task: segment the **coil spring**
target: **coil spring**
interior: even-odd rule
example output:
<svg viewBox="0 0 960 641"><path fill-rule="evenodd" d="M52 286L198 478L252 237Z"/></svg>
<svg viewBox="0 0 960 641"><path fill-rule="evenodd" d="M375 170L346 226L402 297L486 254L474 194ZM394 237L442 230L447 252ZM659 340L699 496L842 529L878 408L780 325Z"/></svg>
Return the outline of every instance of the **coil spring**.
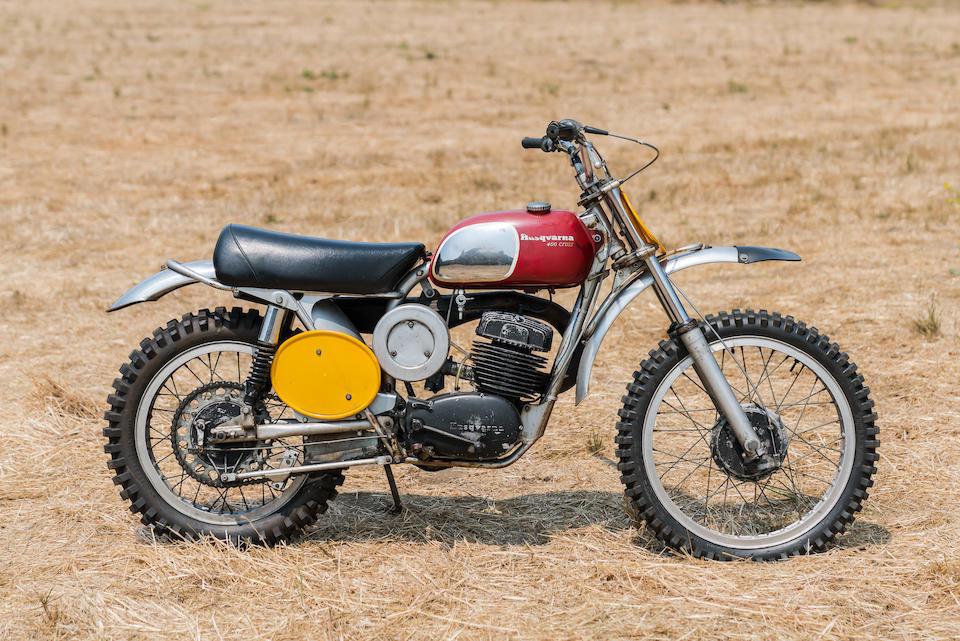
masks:
<svg viewBox="0 0 960 641"><path fill-rule="evenodd" d="M244 403L251 406L255 405L269 388L270 384L270 369L277 349L277 345L266 345L262 344L257 347L245 385Z"/></svg>

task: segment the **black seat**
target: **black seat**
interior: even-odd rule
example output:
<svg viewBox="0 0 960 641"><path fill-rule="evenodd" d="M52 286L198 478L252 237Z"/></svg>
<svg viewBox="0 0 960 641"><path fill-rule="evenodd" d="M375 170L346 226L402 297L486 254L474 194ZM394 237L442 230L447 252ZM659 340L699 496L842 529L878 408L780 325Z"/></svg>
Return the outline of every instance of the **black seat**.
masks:
<svg viewBox="0 0 960 641"><path fill-rule="evenodd" d="M400 280L425 254L424 245L419 243L368 243L333 240L283 233L240 225L228 225L222 231L216 245L213 258L217 280L228 286L271 288L301 291L360 294L384 293L393 290Z"/></svg>

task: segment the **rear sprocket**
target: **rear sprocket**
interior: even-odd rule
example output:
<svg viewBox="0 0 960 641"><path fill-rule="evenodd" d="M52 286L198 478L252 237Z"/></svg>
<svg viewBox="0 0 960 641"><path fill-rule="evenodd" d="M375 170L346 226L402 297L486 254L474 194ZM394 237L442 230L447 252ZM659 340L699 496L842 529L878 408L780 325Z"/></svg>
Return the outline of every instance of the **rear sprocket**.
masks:
<svg viewBox="0 0 960 641"><path fill-rule="evenodd" d="M173 417L170 436L174 454L186 474L202 484L217 488L264 483L263 479L256 478L239 481L222 481L223 474L257 470L265 467L269 458L278 454L278 450L289 449L294 460L284 462L288 465L296 464L300 452L280 445L268 445L261 441L248 441L217 443L210 439L211 430L225 422L240 416L243 406L244 385L238 382L214 381L197 388L185 396ZM262 404L256 412L259 422L270 422L270 415Z"/></svg>

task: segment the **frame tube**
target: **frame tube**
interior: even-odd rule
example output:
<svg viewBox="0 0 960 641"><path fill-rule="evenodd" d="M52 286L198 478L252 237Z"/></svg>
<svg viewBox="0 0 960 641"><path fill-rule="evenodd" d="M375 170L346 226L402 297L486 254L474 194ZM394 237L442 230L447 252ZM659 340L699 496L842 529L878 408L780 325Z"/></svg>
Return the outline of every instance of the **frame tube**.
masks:
<svg viewBox="0 0 960 641"><path fill-rule="evenodd" d="M254 478L284 478L292 474L300 474L365 465L389 465L392 461L391 456L379 456L379 457L346 461L312 464L267 470L261 470L223 475L223 480L229 482Z"/></svg>

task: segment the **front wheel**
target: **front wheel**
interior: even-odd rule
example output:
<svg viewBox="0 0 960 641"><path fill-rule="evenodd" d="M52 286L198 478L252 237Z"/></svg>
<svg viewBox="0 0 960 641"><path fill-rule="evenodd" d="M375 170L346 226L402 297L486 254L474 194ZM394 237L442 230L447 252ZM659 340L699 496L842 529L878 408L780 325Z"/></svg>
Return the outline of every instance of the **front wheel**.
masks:
<svg viewBox="0 0 960 641"><path fill-rule="evenodd" d="M705 391L682 344L673 340L663 341L639 367L623 401L617 435L619 467L632 509L665 544L700 557L774 559L819 549L849 526L866 498L877 459L878 433L868 387L848 356L815 329L778 313L738 311L708 317L704 332L718 362L759 435L778 462L773 470L752 468L731 431Z"/></svg>

